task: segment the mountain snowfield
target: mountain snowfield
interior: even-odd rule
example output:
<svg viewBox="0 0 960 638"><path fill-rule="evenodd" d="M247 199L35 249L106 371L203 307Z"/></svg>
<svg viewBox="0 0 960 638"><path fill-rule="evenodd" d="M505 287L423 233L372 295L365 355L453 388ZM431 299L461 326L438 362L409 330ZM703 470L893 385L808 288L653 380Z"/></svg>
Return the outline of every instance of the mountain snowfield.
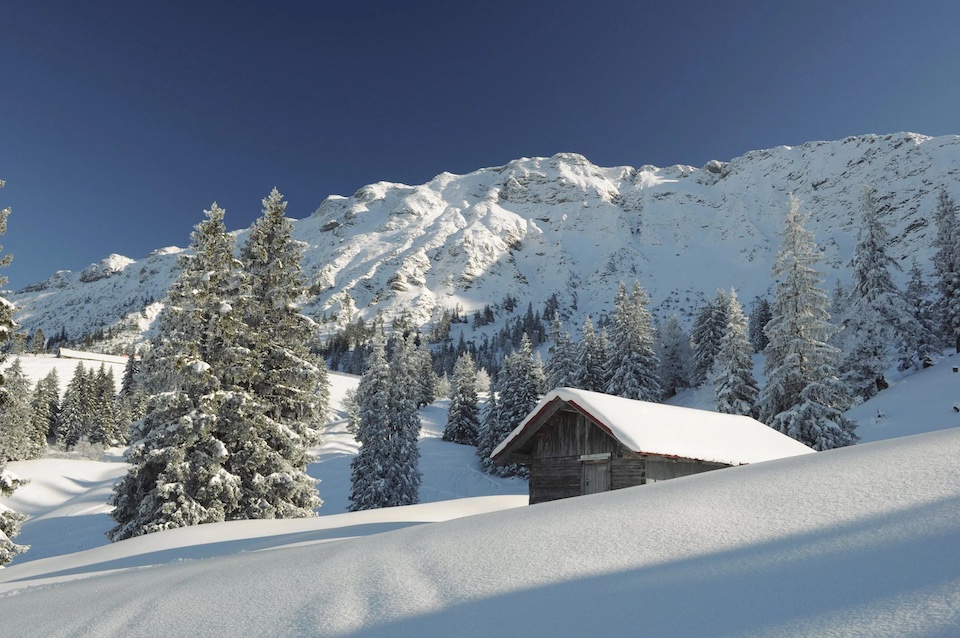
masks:
<svg viewBox="0 0 960 638"><path fill-rule="evenodd" d="M718 288L736 287L745 303L770 288L770 272L791 191L811 216L808 224L822 250L828 277L847 277L863 187L874 187L876 202L892 238L889 254L900 261L916 256L927 269L933 231L930 214L941 186L960 199L960 136L928 137L907 132L882 136L871 135L749 152L728 162L711 161L703 167L598 167L579 155L566 153L547 158L525 158L463 175L444 173L419 186L380 182L363 187L351 197L329 196L310 217L296 221L294 235L305 244L304 268L312 289L303 311L319 320L336 315L341 323L383 311L388 318L407 309L422 326L458 304L468 313L501 302L508 294L537 308L556 293L563 314L578 326L586 313L599 314L609 310L618 282L638 279L651 295L653 311L660 316L688 314ZM40 326L49 337L64 329L71 338L111 327L123 329L118 343L137 341L154 320L165 292L176 277L176 257L183 249L168 247L136 260L114 254L78 273L63 271L8 296L19 307L18 321L29 331ZM205 204L198 202L197 221Z"/></svg>
<svg viewBox="0 0 960 638"><path fill-rule="evenodd" d="M3 501L30 516L17 540L34 547L0 572L0 634L15 636L464 636L701 635L744 636L957 636L960 632L960 417L954 410L960 355L904 378L858 408L861 437L874 443L718 471L625 490L526 507L526 482L482 475L471 447L439 441L447 403L440 401L422 410L423 505L344 514L354 442L339 422L332 427L309 472L321 480L322 515L313 519L229 522L179 529L107 544L109 486L126 468L115 451L98 461L53 457L9 464L15 472L34 481ZM331 376L335 410L357 378L335 374ZM31 377L50 367L50 358L26 357L22 363ZM701 397L689 391L675 398L678 404L697 405Z"/></svg>

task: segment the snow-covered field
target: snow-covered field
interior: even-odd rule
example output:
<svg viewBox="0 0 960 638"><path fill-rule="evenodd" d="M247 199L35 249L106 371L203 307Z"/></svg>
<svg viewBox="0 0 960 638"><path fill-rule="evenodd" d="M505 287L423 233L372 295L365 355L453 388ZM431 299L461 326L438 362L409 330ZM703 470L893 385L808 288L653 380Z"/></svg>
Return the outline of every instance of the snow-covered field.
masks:
<svg viewBox="0 0 960 638"><path fill-rule="evenodd" d="M50 458L11 464L11 469L33 482L5 501L30 516L17 540L34 546L0 574L0 634L15 636L494 636L641 635L960 636L960 428L960 415L951 408L960 397L956 356L900 381L855 411L864 441L948 428L942 431L719 471L652 485L527 507L524 481L493 479L479 472L473 448L439 441L445 417L444 402L424 409L422 505L346 514L350 461L356 445L341 423L334 425L309 472L319 479L323 504L318 518L282 521L242 521L179 529L107 545L103 533L110 525L105 503L111 483L125 470L116 450L101 460ZM333 375L335 398L357 380Z"/></svg>

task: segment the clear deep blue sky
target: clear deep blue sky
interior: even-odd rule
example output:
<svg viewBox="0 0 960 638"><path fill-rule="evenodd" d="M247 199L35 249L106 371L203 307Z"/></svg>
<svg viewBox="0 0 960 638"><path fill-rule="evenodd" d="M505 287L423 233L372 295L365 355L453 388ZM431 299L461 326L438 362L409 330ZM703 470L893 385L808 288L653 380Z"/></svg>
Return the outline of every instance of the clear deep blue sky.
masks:
<svg viewBox="0 0 960 638"><path fill-rule="evenodd" d="M329 193L348 195L367 183L383 180L419 184L444 171L461 173L527 156L577 151L599 165L702 164L711 159L727 160L752 149L860 134L909 130L930 135L960 134L960 2L733 1L723 2L572 1L400 2L84 2L6 2L0 14L0 178L7 180L0 202L13 208L7 235L0 240L15 259L6 272L12 289L46 278L58 269L78 270L114 252L138 259L156 247L188 244L190 231L214 200L227 209L228 228L245 228L260 214L260 201L275 185L288 198L291 217L307 217Z"/></svg>

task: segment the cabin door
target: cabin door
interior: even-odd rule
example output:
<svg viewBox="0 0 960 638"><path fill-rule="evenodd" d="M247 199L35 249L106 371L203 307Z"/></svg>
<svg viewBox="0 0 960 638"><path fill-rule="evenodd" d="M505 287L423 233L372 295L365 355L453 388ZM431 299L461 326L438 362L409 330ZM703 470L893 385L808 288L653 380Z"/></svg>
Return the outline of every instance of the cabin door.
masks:
<svg viewBox="0 0 960 638"><path fill-rule="evenodd" d="M610 465L609 461L601 461L597 462L582 462L582 494L590 494L608 491L611 489L610 470Z"/></svg>

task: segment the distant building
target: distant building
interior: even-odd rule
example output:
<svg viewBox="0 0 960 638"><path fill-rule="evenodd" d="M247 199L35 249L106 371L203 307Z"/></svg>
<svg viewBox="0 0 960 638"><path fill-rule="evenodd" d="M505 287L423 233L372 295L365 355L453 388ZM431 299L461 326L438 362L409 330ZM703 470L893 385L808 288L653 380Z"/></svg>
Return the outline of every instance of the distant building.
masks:
<svg viewBox="0 0 960 638"><path fill-rule="evenodd" d="M722 468L811 453L811 448L748 417L639 401L571 388L561 388L551 391L505 440L493 452L490 457L497 463L518 463L530 467L530 504L635 486Z"/></svg>

